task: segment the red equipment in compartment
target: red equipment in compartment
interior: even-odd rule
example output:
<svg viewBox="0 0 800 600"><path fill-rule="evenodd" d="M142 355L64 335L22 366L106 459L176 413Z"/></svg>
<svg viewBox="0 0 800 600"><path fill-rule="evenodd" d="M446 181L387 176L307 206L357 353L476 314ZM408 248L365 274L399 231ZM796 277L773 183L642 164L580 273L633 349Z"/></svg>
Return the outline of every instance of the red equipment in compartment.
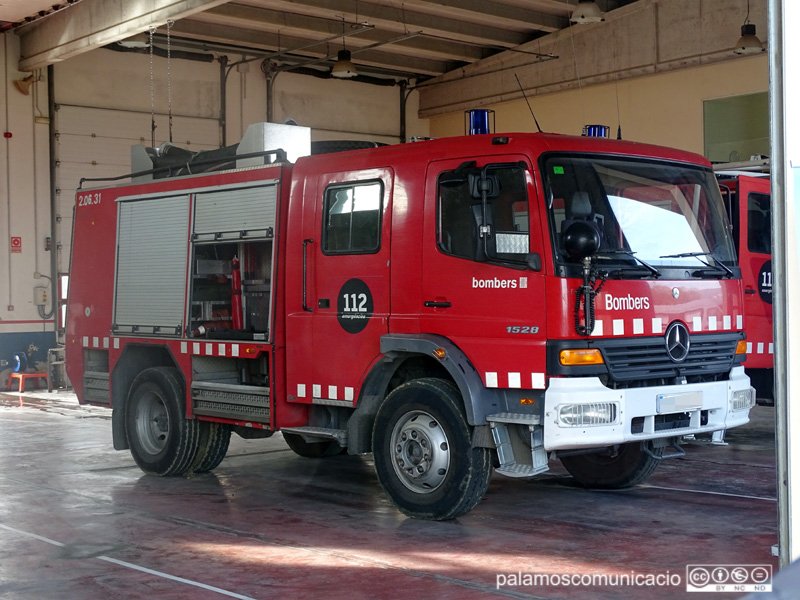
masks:
<svg viewBox="0 0 800 600"><path fill-rule="evenodd" d="M238 330L243 329L242 300L241 271L240 273L239 259L235 256L232 260L231 285L231 298L232 320L233 329Z"/></svg>

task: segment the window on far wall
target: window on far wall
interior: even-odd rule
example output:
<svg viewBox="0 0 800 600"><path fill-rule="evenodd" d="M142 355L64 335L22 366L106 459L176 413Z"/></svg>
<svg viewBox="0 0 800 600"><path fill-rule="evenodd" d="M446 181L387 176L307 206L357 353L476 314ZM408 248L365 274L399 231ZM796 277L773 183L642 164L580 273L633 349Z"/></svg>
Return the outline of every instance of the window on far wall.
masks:
<svg viewBox="0 0 800 600"><path fill-rule="evenodd" d="M768 92L758 93L704 101L704 154L712 163L747 161L753 156L770 156Z"/></svg>

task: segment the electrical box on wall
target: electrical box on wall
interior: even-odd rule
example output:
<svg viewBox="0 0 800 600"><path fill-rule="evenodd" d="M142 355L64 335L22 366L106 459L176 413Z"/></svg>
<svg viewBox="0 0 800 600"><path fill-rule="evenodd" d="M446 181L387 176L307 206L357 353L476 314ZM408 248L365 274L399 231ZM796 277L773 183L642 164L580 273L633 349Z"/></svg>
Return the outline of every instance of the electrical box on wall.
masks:
<svg viewBox="0 0 800 600"><path fill-rule="evenodd" d="M48 300L47 287L34 287L34 305L39 306L45 306L48 304Z"/></svg>

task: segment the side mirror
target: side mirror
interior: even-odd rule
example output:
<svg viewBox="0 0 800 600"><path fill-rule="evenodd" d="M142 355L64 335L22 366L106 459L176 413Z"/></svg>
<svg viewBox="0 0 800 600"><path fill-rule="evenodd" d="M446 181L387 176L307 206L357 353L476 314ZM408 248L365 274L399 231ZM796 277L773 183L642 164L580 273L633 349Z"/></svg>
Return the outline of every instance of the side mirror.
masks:
<svg viewBox="0 0 800 600"><path fill-rule="evenodd" d="M538 272L542 270L542 260L540 254L531 252L526 255L526 264L528 268L532 271Z"/></svg>
<svg viewBox="0 0 800 600"><path fill-rule="evenodd" d="M586 221L575 221L569 225L564 233L564 248L568 256L574 260L582 260L595 254L600 246L600 235L593 223Z"/></svg>

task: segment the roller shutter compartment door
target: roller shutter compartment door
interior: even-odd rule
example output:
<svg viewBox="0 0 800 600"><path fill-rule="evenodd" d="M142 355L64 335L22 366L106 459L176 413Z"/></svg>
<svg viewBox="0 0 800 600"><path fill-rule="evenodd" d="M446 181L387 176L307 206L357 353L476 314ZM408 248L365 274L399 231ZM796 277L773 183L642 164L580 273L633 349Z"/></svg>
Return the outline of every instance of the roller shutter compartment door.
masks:
<svg viewBox="0 0 800 600"><path fill-rule="evenodd" d="M194 238L196 242L272 238L275 220L278 184L274 183L270 185L243 189L237 189L197 194L196 201L194 227Z"/></svg>
<svg viewBox="0 0 800 600"><path fill-rule="evenodd" d="M189 195L121 202L119 213L117 268L114 325L114 333L147 334L181 336L183 329L189 225Z"/></svg>

